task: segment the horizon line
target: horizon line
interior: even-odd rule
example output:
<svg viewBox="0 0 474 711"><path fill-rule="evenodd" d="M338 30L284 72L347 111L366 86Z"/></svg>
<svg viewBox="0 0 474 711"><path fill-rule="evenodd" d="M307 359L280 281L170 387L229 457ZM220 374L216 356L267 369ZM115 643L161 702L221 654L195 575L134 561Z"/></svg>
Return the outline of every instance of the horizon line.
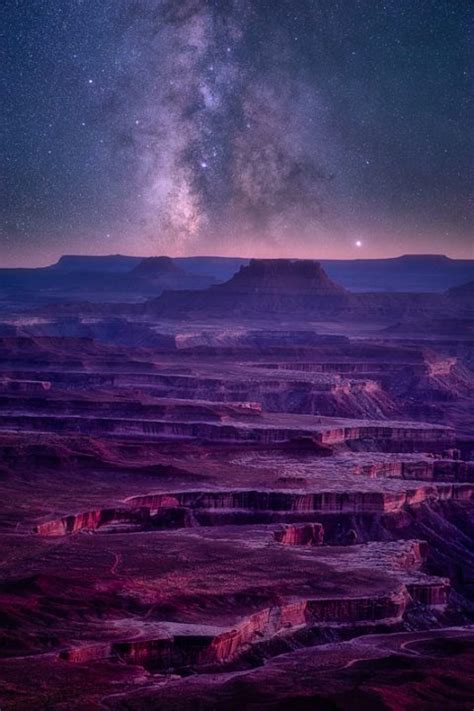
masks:
<svg viewBox="0 0 474 711"><path fill-rule="evenodd" d="M57 257L55 261L33 266L18 265L0 266L0 269L41 269L56 266L63 258L79 258L102 259L118 257L141 260L153 258L168 257L173 260L192 259L210 259L233 260L249 261L253 259L262 260L277 260L302 261L329 262L387 261L409 257L432 258L441 258L453 261L474 261L474 255L470 257L452 257L447 254L441 253L412 252L380 257L359 256L349 257L273 257L237 256L214 254L196 254L172 256L168 254L160 253L144 256L118 252L114 253L95 254L81 253L64 253Z"/></svg>

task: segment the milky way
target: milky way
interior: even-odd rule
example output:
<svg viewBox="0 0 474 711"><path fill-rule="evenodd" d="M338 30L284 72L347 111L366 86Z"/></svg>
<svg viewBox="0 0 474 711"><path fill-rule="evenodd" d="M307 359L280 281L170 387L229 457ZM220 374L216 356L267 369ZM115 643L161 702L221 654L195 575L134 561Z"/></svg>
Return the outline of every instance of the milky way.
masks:
<svg viewBox="0 0 474 711"><path fill-rule="evenodd" d="M4 7L6 34L6 199L3 212L2 253L18 262L19 254L31 262L64 251L82 252L268 254L347 257L366 249L368 256L406 251L443 251L467 256L472 244L472 56L469 43L472 31L469 2L431 1L244 0L131 0L27 3L19 0Z"/></svg>
<svg viewBox="0 0 474 711"><path fill-rule="evenodd" d="M269 12L256 11L254 2L216 3L189 0L184 3L133 2L122 7L118 25L124 27L124 56L130 59L121 67L126 86L140 87L134 107L135 122L129 123L130 92L125 90L120 118L124 121L117 140L129 154L127 164L135 166L141 198L137 209L146 231L184 249L202 239L226 240L231 232L241 241L255 240L273 243L290 234L314 231L323 219L323 196L335 161L333 139L326 105L297 65L297 52ZM266 27L267 35L264 48L260 41Z"/></svg>

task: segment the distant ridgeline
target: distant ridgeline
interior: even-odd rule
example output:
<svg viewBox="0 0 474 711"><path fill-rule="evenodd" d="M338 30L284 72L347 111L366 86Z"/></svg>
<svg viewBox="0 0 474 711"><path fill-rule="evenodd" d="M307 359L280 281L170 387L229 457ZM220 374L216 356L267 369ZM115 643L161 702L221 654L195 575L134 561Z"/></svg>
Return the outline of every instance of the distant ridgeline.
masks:
<svg viewBox="0 0 474 711"><path fill-rule="evenodd" d="M474 280L474 260L463 260L451 259L443 255L405 255L400 257L384 259L320 260L321 265L330 277L350 291L425 291L440 292L455 286ZM48 269L70 272L75 271L98 272L130 272L142 262L142 258L119 255L101 256L82 256L66 255ZM250 260L230 257L179 257L172 259L174 263L189 273L209 276L218 281L228 280L237 272L242 265L247 265Z"/></svg>
<svg viewBox="0 0 474 711"><path fill-rule="evenodd" d="M413 294L385 292L352 293L330 279L319 263L309 260L265 260L252 260L228 281L199 292L181 291L166 291L159 297L136 307L143 315L160 317L183 318L190 314L223 317L227 315L257 318L261 316L273 314L300 316L304 318L356 318L360 319L406 317L412 315L427 318L433 315L447 317L468 318L473 316L472 283L443 293L419 293Z"/></svg>
<svg viewBox="0 0 474 711"><path fill-rule="evenodd" d="M269 313L300 314L313 317L331 317L343 313L348 316L405 317L412 312L429 319L436 311L437 317L454 318L472 318L471 285L474 281L474 260L454 260L441 256L407 256L394 259L315 262L310 260L272 259L243 259L219 257L170 258L166 256L143 258L112 255L108 256L64 256L54 265L45 268L0 270L0 312L22 312L28 309L54 305L64 312L80 303L84 314L87 302L90 314L121 315L127 312L152 316L181 317L192 312L221 316L227 313L254 315Z"/></svg>

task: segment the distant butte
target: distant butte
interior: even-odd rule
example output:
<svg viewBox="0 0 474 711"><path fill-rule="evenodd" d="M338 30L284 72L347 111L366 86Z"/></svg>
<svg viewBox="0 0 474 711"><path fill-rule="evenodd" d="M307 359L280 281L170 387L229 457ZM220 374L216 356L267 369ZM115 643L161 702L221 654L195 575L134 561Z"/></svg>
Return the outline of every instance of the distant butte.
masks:
<svg viewBox="0 0 474 711"><path fill-rule="evenodd" d="M146 311L172 317L189 312L203 312L213 314L229 313L248 316L265 313L319 313L334 314L350 307L352 297L345 289L331 280L318 262L310 260L295 261L287 259L252 259L247 266L241 266L240 270L227 282L213 286L200 293L186 291L174 292L164 292L161 297L148 303Z"/></svg>
<svg viewBox="0 0 474 711"><path fill-rule="evenodd" d="M304 260L296 261L285 259L252 259L248 266L241 266L240 270L228 281L215 288L221 291L240 293L265 293L278 294L285 293L324 296L340 295L347 293L345 289L331 280L321 266L319 262L311 260Z"/></svg>

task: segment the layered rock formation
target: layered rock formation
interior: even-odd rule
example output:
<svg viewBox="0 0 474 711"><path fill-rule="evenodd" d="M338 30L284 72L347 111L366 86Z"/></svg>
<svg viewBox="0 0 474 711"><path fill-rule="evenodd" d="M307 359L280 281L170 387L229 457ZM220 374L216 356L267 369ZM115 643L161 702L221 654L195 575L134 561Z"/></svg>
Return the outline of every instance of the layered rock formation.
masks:
<svg viewBox="0 0 474 711"><path fill-rule="evenodd" d="M99 315L100 309L59 317L54 309L7 320L0 342L0 557L0 675L8 681L0 685L1 708L75 709L92 708L313 708L430 708L463 708L470 699L468 663L474 613L474 526L474 347L467 333L404 334L379 317L440 308L462 312L458 296L353 295L333 284L315 262L255 260L228 282L202 293L169 294L155 302L132 306L117 319ZM177 273L172 264L159 258L140 265L132 279L152 283L158 272ZM197 319L179 321L190 308Z"/></svg>

